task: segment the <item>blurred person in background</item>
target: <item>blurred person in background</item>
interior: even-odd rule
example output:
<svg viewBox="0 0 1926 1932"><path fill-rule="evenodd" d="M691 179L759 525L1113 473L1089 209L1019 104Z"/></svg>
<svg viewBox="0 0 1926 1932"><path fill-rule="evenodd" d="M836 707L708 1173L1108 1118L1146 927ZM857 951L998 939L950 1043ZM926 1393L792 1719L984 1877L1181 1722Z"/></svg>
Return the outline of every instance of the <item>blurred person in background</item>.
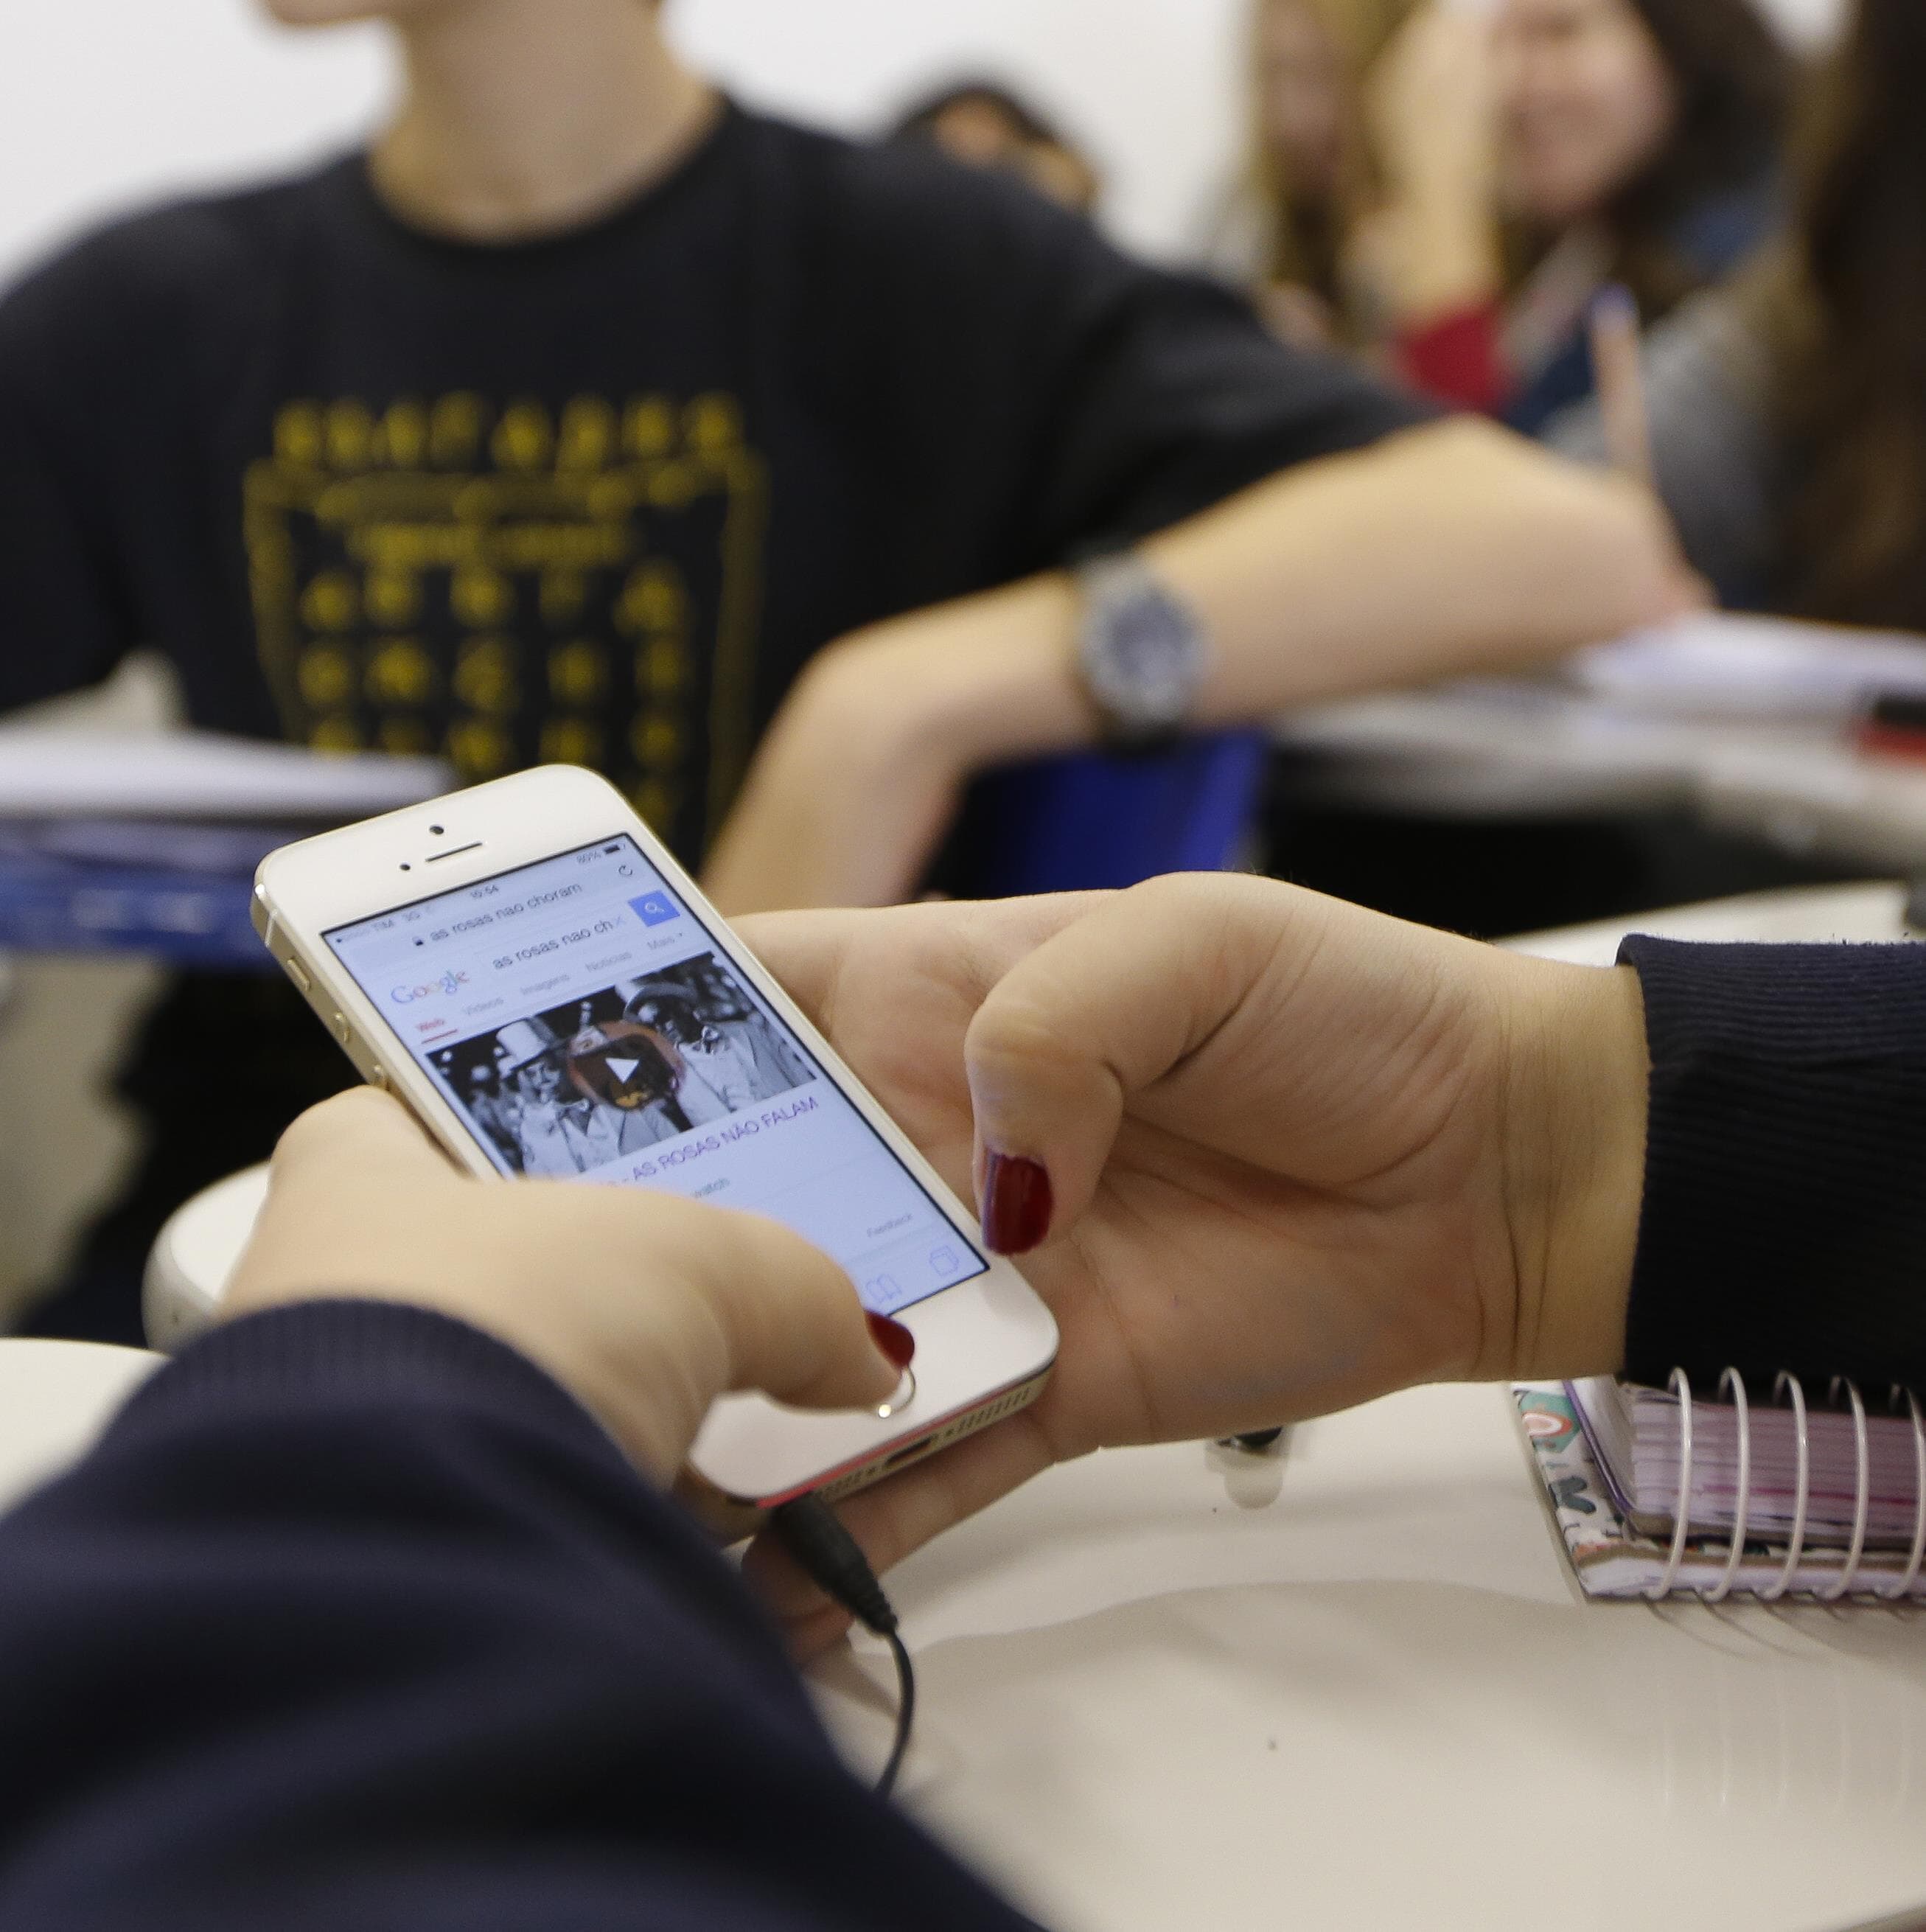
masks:
<svg viewBox="0 0 1926 1932"><path fill-rule="evenodd" d="M906 111L890 131L891 140L929 142L959 162L1010 173L1060 206L1086 216L1095 214L1102 196L1102 176L1084 149L1040 112L1007 88L991 80L974 79L950 85Z"/></svg>
<svg viewBox="0 0 1926 1932"><path fill-rule="evenodd" d="M1382 339L1384 321L1356 255L1359 230L1380 202L1384 187L1370 136L1365 99L1372 70L1420 0L1258 0L1251 16L1250 134L1238 180L1210 214L1202 254L1204 266L1250 292L1261 312L1286 340L1366 346Z"/></svg>
<svg viewBox="0 0 1926 1932"><path fill-rule="evenodd" d="M289 23L386 19L404 63L398 107L370 146L301 176L137 215L83 239L0 303L0 706L90 684L142 644L173 659L194 724L333 750L440 751L470 781L548 760L604 770L729 910L897 900L914 891L974 772L1123 732L1118 688L1146 677L1124 645L1144 628L1183 644L1182 723L1210 727L1345 691L1535 659L1665 614L1690 593L1648 497L1470 422L1437 424L1345 364L1281 346L1225 291L1133 262L1040 195L911 146L862 147L740 110L676 58L646 0L270 0ZM144 1257L165 1215L202 1186L264 1155L288 1119L349 1071L290 989L266 977L183 980L152 1018L122 1086L152 1130L147 1160L35 1330L132 1340ZM1114 554L1100 617L1079 562ZM199 1100L217 1063L232 1094L217 1122ZM1118 672L1100 696L1090 650Z"/></svg>
<svg viewBox="0 0 1926 1932"><path fill-rule="evenodd" d="M1695 562L1728 603L1832 621L1926 632L1926 10L1915 0L1862 0L1816 95L1799 181L1796 230L1786 244L1730 286L1699 297L1650 335L1644 360L1656 482ZM1597 406L1585 406L1553 422L1548 440L1587 460L1604 460L1605 441Z"/></svg>
<svg viewBox="0 0 1926 1932"><path fill-rule="evenodd" d="M1369 274L1394 328L1400 366L1420 387L1443 398L1493 412L1529 434L1591 390L1586 321L1591 302L1609 284L1625 287L1648 327L1742 262L1774 232L1780 218L1784 138L1798 78L1792 58L1752 0L1502 0L1492 30L1436 2L1412 22L1378 73L1372 111L1386 195L1369 242Z"/></svg>

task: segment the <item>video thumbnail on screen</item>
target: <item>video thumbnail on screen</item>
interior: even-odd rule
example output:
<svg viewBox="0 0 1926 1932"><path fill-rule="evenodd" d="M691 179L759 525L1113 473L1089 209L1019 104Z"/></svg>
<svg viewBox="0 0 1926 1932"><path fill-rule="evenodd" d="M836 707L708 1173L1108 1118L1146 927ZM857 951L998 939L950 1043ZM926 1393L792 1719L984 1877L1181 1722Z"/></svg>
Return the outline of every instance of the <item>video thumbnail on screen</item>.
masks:
<svg viewBox="0 0 1926 1932"><path fill-rule="evenodd" d="M497 1150L510 1172L532 1178L572 1178L716 1121L813 1081L814 1070L726 965L713 954L705 954L521 1018L434 1052L431 1057L484 1144Z"/></svg>

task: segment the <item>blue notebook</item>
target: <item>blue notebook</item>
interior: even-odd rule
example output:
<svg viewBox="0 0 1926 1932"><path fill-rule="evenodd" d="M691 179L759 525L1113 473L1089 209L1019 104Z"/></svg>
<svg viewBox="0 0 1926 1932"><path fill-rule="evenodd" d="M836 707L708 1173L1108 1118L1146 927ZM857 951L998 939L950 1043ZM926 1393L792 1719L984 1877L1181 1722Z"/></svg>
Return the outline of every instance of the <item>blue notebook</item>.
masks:
<svg viewBox="0 0 1926 1932"><path fill-rule="evenodd" d="M80 821L0 826L0 948L34 952L134 952L178 965L272 970L274 966L251 927L250 908L254 872L262 856L297 833L280 828Z"/></svg>

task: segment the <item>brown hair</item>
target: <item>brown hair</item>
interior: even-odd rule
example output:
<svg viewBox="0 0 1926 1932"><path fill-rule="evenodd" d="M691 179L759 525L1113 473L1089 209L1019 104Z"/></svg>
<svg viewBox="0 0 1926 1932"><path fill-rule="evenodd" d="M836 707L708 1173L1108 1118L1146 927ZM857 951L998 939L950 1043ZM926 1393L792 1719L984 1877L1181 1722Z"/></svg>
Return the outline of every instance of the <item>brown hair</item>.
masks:
<svg viewBox="0 0 1926 1932"><path fill-rule="evenodd" d="M1753 0L1627 0L1657 45L1676 97L1672 131L1652 162L1615 195L1604 214L1616 250L1612 276L1630 288L1648 321L1663 314L1706 281L1706 271L1680 243L1678 225L1705 198L1765 183L1778 161L1795 104L1799 78L1798 64Z"/></svg>
<svg viewBox="0 0 1926 1932"><path fill-rule="evenodd" d="M1920 0L1864 0L1816 99L1805 160L1797 247L1774 306L1780 421L1804 479L1789 506L1784 551L1797 561L1783 590L1791 608L1838 621L1926 628L1926 118L1919 104L1926 83L1926 5Z"/></svg>

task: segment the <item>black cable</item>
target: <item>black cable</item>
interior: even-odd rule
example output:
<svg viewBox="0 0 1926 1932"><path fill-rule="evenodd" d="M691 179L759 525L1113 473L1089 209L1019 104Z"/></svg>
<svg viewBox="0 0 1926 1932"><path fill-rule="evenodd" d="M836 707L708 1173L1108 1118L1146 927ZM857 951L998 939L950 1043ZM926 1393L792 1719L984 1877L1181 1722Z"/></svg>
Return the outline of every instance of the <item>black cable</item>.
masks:
<svg viewBox="0 0 1926 1932"><path fill-rule="evenodd" d="M886 1798L892 1796L910 1741L916 1703L916 1682L910 1656L898 1631L892 1630L882 1634L892 1654L898 1676L898 1703L896 1730L890 1756L874 1787L878 1794Z"/></svg>
<svg viewBox="0 0 1926 1932"><path fill-rule="evenodd" d="M898 1680L898 1702L894 1738L889 1759L874 1788L886 1798L892 1792L909 1745L916 1705L915 1680L911 1659L899 1633L898 1618L860 1546L829 1506L812 1496L778 1507L771 1514L771 1524L785 1549L819 1588L890 1646Z"/></svg>

